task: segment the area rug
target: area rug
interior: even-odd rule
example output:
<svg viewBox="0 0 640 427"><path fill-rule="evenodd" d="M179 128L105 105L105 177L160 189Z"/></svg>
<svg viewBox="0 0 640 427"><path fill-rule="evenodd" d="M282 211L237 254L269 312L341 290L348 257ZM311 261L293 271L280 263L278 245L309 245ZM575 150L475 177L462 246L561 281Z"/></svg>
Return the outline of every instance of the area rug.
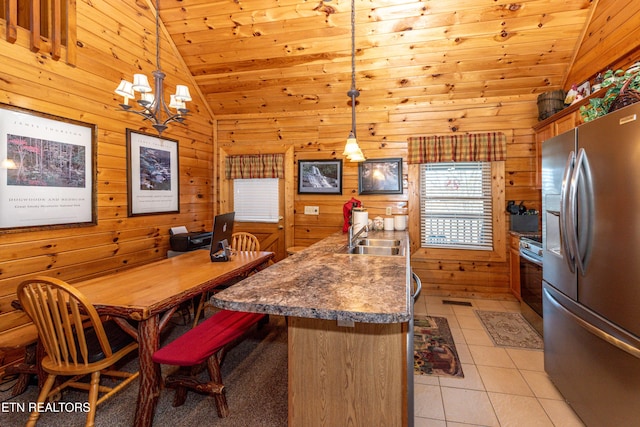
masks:
<svg viewBox="0 0 640 427"><path fill-rule="evenodd" d="M539 350L543 349L543 339L537 332L520 313L506 312L482 311L475 311L481 322L496 346L504 347Z"/></svg>
<svg viewBox="0 0 640 427"><path fill-rule="evenodd" d="M414 373L422 375L453 376L463 378L464 376L461 365L450 330L447 319L443 317L425 316L416 316L414 320Z"/></svg>

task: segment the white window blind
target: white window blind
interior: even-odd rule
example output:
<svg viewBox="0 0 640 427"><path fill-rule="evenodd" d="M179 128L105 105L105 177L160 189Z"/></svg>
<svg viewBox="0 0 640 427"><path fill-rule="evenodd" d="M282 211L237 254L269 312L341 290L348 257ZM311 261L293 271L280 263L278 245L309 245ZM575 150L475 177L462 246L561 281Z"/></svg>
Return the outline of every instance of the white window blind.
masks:
<svg viewBox="0 0 640 427"><path fill-rule="evenodd" d="M235 221L242 222L258 222L277 223L279 220L279 180L276 178L263 178L259 179L233 179Z"/></svg>
<svg viewBox="0 0 640 427"><path fill-rule="evenodd" d="M447 163L430 163L421 165L420 180L421 202L421 246L481 250L492 250L493 245L491 177L491 162L449 162Z"/></svg>

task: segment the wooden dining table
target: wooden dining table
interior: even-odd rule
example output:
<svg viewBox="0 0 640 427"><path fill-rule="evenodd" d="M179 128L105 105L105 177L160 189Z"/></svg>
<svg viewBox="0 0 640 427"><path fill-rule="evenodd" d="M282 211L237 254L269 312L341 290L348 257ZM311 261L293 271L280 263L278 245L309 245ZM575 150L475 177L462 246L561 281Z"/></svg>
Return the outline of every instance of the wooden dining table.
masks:
<svg viewBox="0 0 640 427"><path fill-rule="evenodd" d="M139 388L134 423L135 427L151 426L160 391L161 377L159 365L152 361L153 354L159 348L160 334L178 307L184 302L201 295L230 280L241 277L251 271L265 267L275 254L271 252L235 252L227 262L210 262L209 250L196 250L185 254L80 282L74 283L75 287L81 291L96 308L100 314L110 316L139 342L139 363L140 367ZM137 323L137 327L132 324L131 319Z"/></svg>

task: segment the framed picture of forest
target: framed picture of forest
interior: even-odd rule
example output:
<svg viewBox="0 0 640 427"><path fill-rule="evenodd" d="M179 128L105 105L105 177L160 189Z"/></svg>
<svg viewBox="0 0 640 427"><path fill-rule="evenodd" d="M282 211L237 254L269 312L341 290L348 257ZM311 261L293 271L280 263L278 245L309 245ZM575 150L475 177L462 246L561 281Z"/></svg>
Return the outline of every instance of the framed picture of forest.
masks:
<svg viewBox="0 0 640 427"><path fill-rule="evenodd" d="M96 125L4 104L0 104L0 232L17 229L70 227L96 224Z"/></svg>
<svg viewBox="0 0 640 427"><path fill-rule="evenodd" d="M372 159L359 163L359 194L403 194L403 189L402 158L391 158L389 159Z"/></svg>
<svg viewBox="0 0 640 427"><path fill-rule="evenodd" d="M128 216L171 213L179 213L179 198L180 194L179 187L178 141L135 131L127 128L127 161L128 183Z"/></svg>

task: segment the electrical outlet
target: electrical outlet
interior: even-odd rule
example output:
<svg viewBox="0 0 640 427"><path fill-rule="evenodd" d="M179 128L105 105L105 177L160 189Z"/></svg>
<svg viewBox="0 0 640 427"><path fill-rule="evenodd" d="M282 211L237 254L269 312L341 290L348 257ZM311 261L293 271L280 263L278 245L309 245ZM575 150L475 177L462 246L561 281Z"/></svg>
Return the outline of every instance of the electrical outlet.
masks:
<svg viewBox="0 0 640 427"><path fill-rule="evenodd" d="M386 215L391 215L392 213L392 207L386 207Z"/></svg>
<svg viewBox="0 0 640 427"><path fill-rule="evenodd" d="M305 206L304 209L304 214L307 215L319 215L319 207L317 206Z"/></svg>

